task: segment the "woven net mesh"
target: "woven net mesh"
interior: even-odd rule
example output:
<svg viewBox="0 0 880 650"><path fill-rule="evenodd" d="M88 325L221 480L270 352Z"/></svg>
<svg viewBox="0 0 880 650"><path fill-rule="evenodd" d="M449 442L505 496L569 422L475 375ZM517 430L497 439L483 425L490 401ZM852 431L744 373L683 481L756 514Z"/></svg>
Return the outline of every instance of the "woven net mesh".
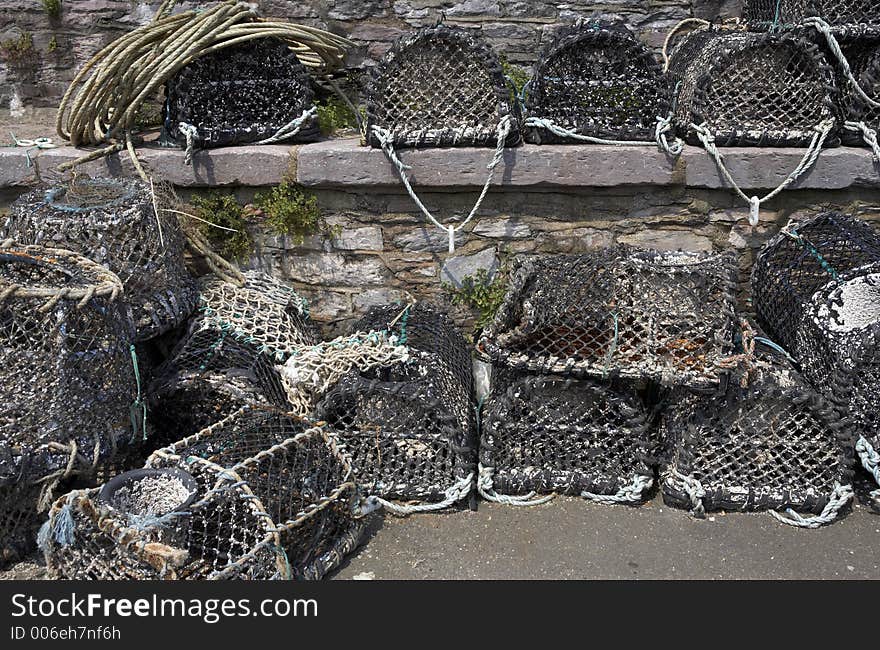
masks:
<svg viewBox="0 0 880 650"><path fill-rule="evenodd" d="M395 146L495 146L497 142L496 128L503 117L510 114L514 120L518 110L497 58L485 43L466 30L441 25L416 31L399 39L374 69L372 79L367 90L367 125L371 147L381 146L373 131L374 126L388 130ZM513 123L507 143L514 144L518 138L518 127Z"/></svg>
<svg viewBox="0 0 880 650"><path fill-rule="evenodd" d="M682 479L696 482L703 489L702 506L705 510L749 510L791 508L798 512L821 513L838 485L850 485L852 477L852 441L832 404L824 400L794 369L782 354L757 342L753 354L744 356L741 363L732 373L725 391L715 395L699 395L679 389L670 396L661 424L661 436L670 449L671 461L663 473L663 492L665 500L672 505L691 508L695 505Z"/></svg>
<svg viewBox="0 0 880 650"><path fill-rule="evenodd" d="M880 235L868 224L856 218L836 212L826 212L790 224L779 234L769 241L756 257L751 280L753 305L760 325L777 342L799 360L806 351L799 349L797 339L807 306L816 292L839 275L874 262L880 262Z"/></svg>
<svg viewBox="0 0 880 650"><path fill-rule="evenodd" d="M122 287L118 278L98 265L74 253L57 249L17 245L0 249L0 389L2 396L0 414L0 532L0 556L32 540L33 517L38 508L43 508L60 481L93 471L95 466L126 453L128 445L143 438L143 412L130 347L134 329L121 302Z"/></svg>
<svg viewBox="0 0 880 650"><path fill-rule="evenodd" d="M637 476L653 478L653 471L649 464L654 445L646 411L639 397L632 389L588 380L577 380L556 376L537 376L496 369L493 373L493 389L482 410L480 450L480 466L492 469L492 489L498 494L519 495L531 492L581 495L585 491L595 494L614 495L630 486Z"/></svg>
<svg viewBox="0 0 880 650"><path fill-rule="evenodd" d="M669 72L675 91L673 122L691 144L700 144L691 124L704 125L719 146L807 146L815 135L817 126L838 116L833 72L817 46L805 37L793 33L768 34L709 30L691 31L674 50L670 61Z"/></svg>
<svg viewBox="0 0 880 650"><path fill-rule="evenodd" d="M326 395L317 408L317 417L328 422L351 457L356 478L368 493L386 498L437 502L448 498L447 490L454 486L463 486L473 475L476 463L475 416L472 399L473 385L470 356L466 342L446 316L428 305L418 303L405 309L397 304L374 308L352 328L356 332L392 330L409 349L408 360L386 367L346 374ZM459 497L463 498L470 489L461 487Z"/></svg>
<svg viewBox="0 0 880 650"><path fill-rule="evenodd" d="M500 365L536 373L554 372L581 376L655 380L665 384L682 384L694 387L712 387L719 383L721 373L716 362L728 354L732 344L736 268L731 254L719 254L645 251L619 247L581 255L532 257L519 260L511 274L509 289L493 321L481 338L478 347Z"/></svg>
<svg viewBox="0 0 880 650"><path fill-rule="evenodd" d="M880 96L880 39L874 38L857 37L842 41L842 49L852 72L862 90L872 99L877 100ZM864 123L867 127L876 131L880 128L880 109L865 102L849 85L843 78L838 83L840 88L848 90L842 92L841 102L844 116L847 121ZM842 134L844 143L850 145L863 145L864 141L860 133L844 130Z"/></svg>
<svg viewBox="0 0 880 650"><path fill-rule="evenodd" d="M45 518L45 513L40 513L37 506L42 492L42 486L22 482L0 486L0 568L24 558L34 549L38 529Z"/></svg>
<svg viewBox="0 0 880 650"><path fill-rule="evenodd" d="M589 24L562 29L542 54L528 87L526 110L527 116L552 120L554 124L582 135L613 140L653 140L657 118L669 114L669 91L661 69L651 53L623 26ZM541 127L528 127L526 131L526 141L540 143L571 142L571 138L560 137Z"/></svg>
<svg viewBox="0 0 880 650"><path fill-rule="evenodd" d="M291 289L279 281L259 272L247 271L245 285L241 287L215 279L204 281L200 297L199 314L190 324L187 332L171 353L169 360L158 369L149 391L154 408L154 444L167 444L199 431L245 405L256 403L268 404L287 410L289 405L276 364L283 361L300 345L313 345L317 340L308 318L304 301Z"/></svg>
<svg viewBox="0 0 880 650"><path fill-rule="evenodd" d="M880 17L876 0L744 0L742 18L751 25L758 27L765 27L778 24L789 26L798 24L811 17L820 17L832 26L861 25L880 26Z"/></svg>
<svg viewBox="0 0 880 650"><path fill-rule="evenodd" d="M357 490L349 480L350 465L328 434L320 428L276 411L244 408L219 423L149 457L148 468L185 470L191 477L189 486L174 475L136 472L108 497L95 490L70 493L56 502L41 540L49 569L57 577L77 579L261 579L278 578L319 579L358 544L365 520L354 516ZM192 503L185 503L194 481L195 493ZM184 517L171 514L177 511L187 513Z"/></svg>
<svg viewBox="0 0 880 650"><path fill-rule="evenodd" d="M271 137L314 106L314 94L308 74L293 52L280 39L260 38L200 57L184 68L168 83L165 121L166 131L183 144L187 138L180 130L180 122L195 126L197 133L193 141L200 147L215 147L257 142ZM316 138L319 134L317 119L313 115L305 121L295 138L298 142Z"/></svg>
<svg viewBox="0 0 880 650"><path fill-rule="evenodd" d="M9 215L0 229L0 238L10 238L21 244L36 244L75 251L108 268L122 280L125 291L124 299L130 305L137 332L137 340L149 339L177 326L194 310L197 290L184 265L184 237L176 217L162 210L163 203L155 201L149 184L132 179L76 179L68 185L36 190L24 195L12 204Z"/></svg>

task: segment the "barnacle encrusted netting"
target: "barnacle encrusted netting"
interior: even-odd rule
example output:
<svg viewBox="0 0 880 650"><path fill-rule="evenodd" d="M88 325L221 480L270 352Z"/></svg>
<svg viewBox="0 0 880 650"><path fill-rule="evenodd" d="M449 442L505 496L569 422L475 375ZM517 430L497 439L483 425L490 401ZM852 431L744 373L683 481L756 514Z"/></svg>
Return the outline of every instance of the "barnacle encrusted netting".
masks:
<svg viewBox="0 0 880 650"><path fill-rule="evenodd" d="M316 417L327 422L338 434L340 443L351 456L356 479L367 493L381 497L387 509L396 513L436 510L449 506L469 496L473 490L476 461L475 416L470 353L463 337L447 317L430 306L418 303L407 307L395 305L374 308L352 328L354 332L393 332L399 344L407 346L408 355L403 361L345 374L327 393L317 409ZM388 500L428 502L418 505L402 505Z"/></svg>
<svg viewBox="0 0 880 650"><path fill-rule="evenodd" d="M168 133L191 151L192 147L216 147L238 144L271 142L294 139L304 141L317 137L319 133L313 92L308 74L291 49L281 40L274 38L260 38L214 52L200 57L184 68L168 83L165 126Z"/></svg>
<svg viewBox="0 0 880 650"><path fill-rule="evenodd" d="M267 403L286 410L290 407L276 364L285 361L299 346L316 344L317 338L309 321L305 301L291 289L276 279L257 271L247 271L243 288L211 277L202 283L199 313L190 324L187 332L172 352L167 362L160 367L149 391L155 414L153 421L160 444L167 444L208 426L244 405L255 403Z"/></svg>
<svg viewBox="0 0 880 650"><path fill-rule="evenodd" d="M804 36L793 33L771 34L706 29L690 32L674 50L669 65L669 73L676 90L674 120L677 130L692 144L699 144L707 138L717 146L790 146L805 147L815 143L819 132L829 133L839 121L833 72L816 44Z"/></svg>
<svg viewBox="0 0 880 650"><path fill-rule="evenodd" d="M880 14L875 0L745 0L743 7L743 19L751 26L759 28L799 25L809 18L820 18L833 27L844 27L848 25L863 25L880 26Z"/></svg>
<svg viewBox="0 0 880 650"><path fill-rule="evenodd" d="M195 307L197 290L184 265L184 237L176 216L163 211L164 204L157 199L149 184L133 179L77 178L67 185L37 190L24 195L12 204L9 215L0 228L0 237L13 239L18 243L43 245L75 251L108 268L122 279L125 299L132 311L137 341L152 338L175 327L188 317Z"/></svg>
<svg viewBox="0 0 880 650"><path fill-rule="evenodd" d="M497 364L534 373L561 373L579 376L655 380L666 385L687 385L701 389L718 385L722 371L716 363L728 355L732 346L736 268L732 254L662 252L616 247L580 255L532 257L517 259L506 295L493 321L480 339L479 348Z"/></svg>
<svg viewBox="0 0 880 650"><path fill-rule="evenodd" d="M360 500L348 460L325 430L294 417L269 409L244 408L218 423L149 457L147 469L126 475L101 489L72 492L56 502L40 537L47 564L53 576L74 579L320 579L357 546L365 524L366 504Z"/></svg>
<svg viewBox="0 0 880 650"><path fill-rule="evenodd" d="M471 31L439 24L401 37L375 67L367 92L367 126L370 146L383 147L383 140L377 133L378 128L395 147L442 146L496 146L498 127L503 118L510 116L511 122L506 144L514 144L519 140L518 109L497 57L485 42Z"/></svg>
<svg viewBox="0 0 880 650"><path fill-rule="evenodd" d="M840 418L837 410L809 386L775 345L760 336L757 341L746 327L741 354L731 359L736 365L724 392L716 395L697 395L684 390L675 391L667 404L661 427L663 439L671 449L671 461L662 474L664 499L671 505L690 508L696 516L712 510L734 510L785 509L785 514L773 512L780 521L802 527L814 527L833 521L852 497L852 441L846 421Z"/></svg>
<svg viewBox="0 0 880 650"><path fill-rule="evenodd" d="M121 302L123 290L119 278L99 265L73 252L36 246L6 245L0 249L0 458L0 549L0 555L15 553L15 548L32 544L37 510L47 508L60 481L92 471L96 465L125 453L128 444L142 439L144 406L140 400L140 387L132 345L133 327Z"/></svg>
<svg viewBox="0 0 880 650"><path fill-rule="evenodd" d="M872 263L880 262L880 234L869 224L857 218L837 212L825 212L808 218L791 222L764 246L756 257L751 280L753 305L760 325L777 342L799 360L804 352L798 348L797 339L807 306L816 292L840 275Z"/></svg>
<svg viewBox="0 0 880 650"><path fill-rule="evenodd" d="M670 110L668 85L659 65L649 50L622 24L582 23L575 26L561 29L541 55L532 80L528 83L525 100L526 120L525 140L536 143L580 142L583 137L617 141L655 141L658 118L666 118Z"/></svg>
<svg viewBox="0 0 880 650"><path fill-rule="evenodd" d="M493 373L493 389L482 410L481 421L479 492L485 498L503 503L531 504L540 501L534 495L554 492L581 496L605 503L639 503L653 484L653 470L650 465L653 443L646 409L633 389L617 384L552 376L537 376L496 369Z"/></svg>

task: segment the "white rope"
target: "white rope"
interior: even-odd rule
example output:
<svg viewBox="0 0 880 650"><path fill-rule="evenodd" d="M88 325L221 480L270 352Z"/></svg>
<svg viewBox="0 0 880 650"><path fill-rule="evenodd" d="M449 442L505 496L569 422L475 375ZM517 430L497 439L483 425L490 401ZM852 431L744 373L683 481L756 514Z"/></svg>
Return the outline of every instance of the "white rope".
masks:
<svg viewBox="0 0 880 650"><path fill-rule="evenodd" d="M705 495L705 490L699 481L689 476L684 475L673 468L666 477L666 481L670 486L687 494L691 503L691 514L696 517L701 518L705 517L705 508L703 502Z"/></svg>
<svg viewBox="0 0 880 650"><path fill-rule="evenodd" d="M880 108L880 103L868 96L857 81L851 70L849 63L838 42L831 30L831 26L825 21L818 17L809 17L802 22L803 26L813 27L822 34L825 38L831 51L837 59L843 73L852 88L860 97L864 101L870 106L876 108Z"/></svg>
<svg viewBox="0 0 880 650"><path fill-rule="evenodd" d="M636 475L632 480L631 484L620 489L613 495L609 495L597 494L586 491L581 492L582 497L602 504L611 505L626 503L637 503L642 501L644 493L653 486L653 479L643 475Z"/></svg>
<svg viewBox="0 0 880 650"><path fill-rule="evenodd" d="M308 109L304 110L302 114L278 130L275 134L263 140L259 141L253 144L260 145L269 144L291 138L298 134L304 124L309 120L313 118L317 115L317 107L314 105Z"/></svg>
<svg viewBox="0 0 880 650"><path fill-rule="evenodd" d="M860 133L865 143L871 148L875 162L880 163L880 144L878 144L877 133L875 129L871 128L865 123L861 121L859 122L848 121L844 123L844 128L848 130Z"/></svg>
<svg viewBox="0 0 880 650"><path fill-rule="evenodd" d="M784 514L771 509L770 514L781 523L797 527L814 529L835 520L839 512L854 496L853 488L849 485L845 486L836 483L834 490L825 507L819 515L804 517L789 507Z"/></svg>
<svg viewBox="0 0 880 650"><path fill-rule="evenodd" d="M378 497L372 496L368 496L368 497L356 500L352 508L352 513L355 518L362 518L376 511L381 509L383 505Z"/></svg>
<svg viewBox="0 0 880 650"><path fill-rule="evenodd" d="M543 504L552 500L557 495L553 494L537 497L536 493L532 491L524 495L506 495L496 493L493 488L494 467L486 467L481 464L479 466L479 475L477 483L477 488L479 495L488 501L514 506L534 506Z"/></svg>
<svg viewBox="0 0 880 650"><path fill-rule="evenodd" d="M389 130L373 125L373 132L389 160L394 166L404 186L419 209L434 225L448 234L449 240L448 252L453 253L455 248L455 233L463 228L471 221L478 211L489 190L496 168L503 158L505 143L511 129L511 119L509 115L505 115L499 122L496 128L497 141L494 154L487 167L489 174L480 194L472 209L466 219L456 226L452 225L445 226L432 214L419 198L412 187L407 175L406 170L411 168L402 162L394 150L393 138Z"/></svg>
<svg viewBox="0 0 880 650"><path fill-rule="evenodd" d="M594 144L629 146L629 145L640 146L652 146L656 143L659 149L675 156L679 155L683 150L684 143L680 139L676 138L671 146L668 141L667 134L673 130L670 117L663 118L658 116L655 131L655 141L637 140L610 140L581 134L575 131L561 126L546 118L530 117L525 120L525 126L533 128L542 128L547 130L559 137L572 139L577 141Z"/></svg>
<svg viewBox="0 0 880 650"><path fill-rule="evenodd" d="M880 453L877 452L864 436L860 436L856 444L856 450L859 455L862 465L873 477L878 486L880 486ZM880 488L869 493L870 498L880 505Z"/></svg>
<svg viewBox="0 0 880 650"><path fill-rule="evenodd" d="M180 122L177 129L184 135L186 139L184 161L185 166L193 163L192 162L194 151L194 141L198 134L198 130L194 125L184 122Z"/></svg>
<svg viewBox="0 0 880 650"><path fill-rule="evenodd" d="M826 139L834 126L834 119L826 119L814 128L815 132L807 149L796 168L773 190L762 197L753 196L749 197L742 191L723 162L723 156L718 150L713 136L704 123L700 125L692 123L691 127L694 131L709 155L713 157L717 166L728 183L742 199L750 205L749 222L753 227L758 224L760 206L777 195L793 183L804 173L814 165Z"/></svg>
<svg viewBox="0 0 880 650"><path fill-rule="evenodd" d="M682 20L673 27L668 33L664 41L661 53L664 65L663 70L664 73L668 72L670 60L668 53L668 48L673 36L685 26L691 24L697 25L697 29L703 29L708 28L711 24L708 20L691 17Z"/></svg>
<svg viewBox="0 0 880 650"><path fill-rule="evenodd" d="M375 497L378 502L387 510L395 515L402 516L418 513L431 512L446 509L461 500L468 497L473 487L474 475L472 471L467 477L460 479L446 490L444 494L444 500L436 503L414 504L401 504L386 500L379 497Z"/></svg>

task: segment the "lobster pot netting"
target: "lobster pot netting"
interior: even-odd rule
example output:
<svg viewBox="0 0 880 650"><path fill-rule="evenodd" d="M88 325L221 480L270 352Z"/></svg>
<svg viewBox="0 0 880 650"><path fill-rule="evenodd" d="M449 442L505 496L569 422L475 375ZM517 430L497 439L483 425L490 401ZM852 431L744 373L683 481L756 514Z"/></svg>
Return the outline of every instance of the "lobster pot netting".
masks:
<svg viewBox="0 0 880 650"><path fill-rule="evenodd" d="M261 273L250 271L245 274L245 287L240 287L214 279L205 282L202 289L199 315L192 321L186 334L174 349L169 359L157 372L157 377L150 385L150 397L156 407L154 421L159 444L167 444L205 428L246 404L263 403L287 410L289 403L275 363L285 360L299 345L311 345L317 341L308 319L304 301L293 291L278 281Z"/></svg>
<svg viewBox="0 0 880 650"><path fill-rule="evenodd" d="M506 144L516 144L519 137L517 107L497 57L483 41L464 29L438 25L401 37L375 68L367 92L367 125L370 146L383 146L374 130L378 128L387 133L391 143L396 147L443 146L496 146L498 125L508 115L512 122Z"/></svg>
<svg viewBox="0 0 880 650"><path fill-rule="evenodd" d="M780 24L786 26L798 25L808 18L820 18L829 24L833 30L853 25L880 27L880 14L875 0L745 0L743 8L743 18L751 27L766 28Z"/></svg>
<svg viewBox="0 0 880 650"><path fill-rule="evenodd" d="M503 501L505 496L555 492L582 496L608 502L635 503L641 501L654 481L649 459L653 446L647 414L639 397L632 389L588 380L576 380L564 377L527 375L500 369L493 373L493 390L482 411L480 449L480 490L488 499Z"/></svg>
<svg viewBox="0 0 880 650"><path fill-rule="evenodd" d="M497 364L532 373L558 373L589 377L652 380L667 385L686 385L696 388L710 388L719 384L721 372L716 362L727 356L732 346L736 268L733 257L728 254L647 251L618 247L581 255L522 258L513 270L508 290L493 322L482 336L478 347Z"/></svg>
<svg viewBox="0 0 880 650"><path fill-rule="evenodd" d="M72 252L39 246L0 247L0 417L0 533L0 556L14 554L16 548L30 544L37 510L46 507L60 480L92 472L96 465L122 455L130 443L143 437L143 411L131 348L133 329L121 301L122 286L118 278L104 268Z"/></svg>
<svg viewBox="0 0 880 650"><path fill-rule="evenodd" d="M871 38L863 37L856 37L845 40L840 39L843 53L847 60L853 75L862 90L873 100L880 100L880 32ZM839 87L846 90L842 95L842 106L845 120L859 124L876 132L880 127L880 108L873 106L864 100L852 87L844 77L839 80ZM867 142L861 129L846 128L841 132L844 144L855 146L863 146Z"/></svg>
<svg viewBox="0 0 880 650"><path fill-rule="evenodd" d="M543 143L577 142L575 138L556 133L540 123L547 120L555 126L582 136L613 140L654 140L658 117L666 117L669 112L669 91L662 70L648 49L635 38L625 26L587 23L561 30L543 53L536 67L533 79L529 82L525 105L527 116L525 138L528 142Z"/></svg>
<svg viewBox="0 0 880 650"><path fill-rule="evenodd" d="M880 262L880 236L869 224L854 217L836 212L825 212L797 222L792 222L766 244L756 257L751 280L753 305L760 325L776 341L799 360L810 350L801 350L797 339L807 306L815 293L838 275L875 262Z"/></svg>
<svg viewBox="0 0 880 650"><path fill-rule="evenodd" d="M701 128L720 146L790 146L805 147L811 144L819 129L830 129L838 116L834 75L817 45L805 37L793 33L765 34L742 32L724 32L708 29L689 33L674 50L669 65L669 75L675 90L673 121L677 130L690 144L701 144L695 125Z"/></svg>
<svg viewBox="0 0 880 650"><path fill-rule="evenodd" d="M77 579L318 579L339 564L343 557L357 546L364 524L355 486L349 479L350 465L326 431L278 411L245 408L213 426L150 456L147 470L133 473L129 484L117 490L114 499L102 500L97 490L75 492L56 501L41 539L49 570L57 577ZM189 487L181 486L180 470L186 471Z"/></svg>
<svg viewBox="0 0 880 650"><path fill-rule="evenodd" d="M661 434L671 459L662 474L664 499L671 505L690 508L697 515L714 510L747 511L784 508L820 516L817 520L803 521L790 512L788 517L811 527L831 520L852 495L852 442L845 423L834 408L809 386L781 353L763 343L755 343L752 338L752 352L743 352L723 394L699 395L681 389L673 392L667 404L661 424Z"/></svg>
<svg viewBox="0 0 880 650"><path fill-rule="evenodd" d="M13 239L18 243L43 245L75 251L108 268L121 279L125 290L124 299L130 306L138 340L150 339L179 325L195 309L197 290L184 265L184 237L176 217L162 210L148 183L129 179L77 179L69 185L34 191L23 196L14 203L0 231L0 237Z"/></svg>
<svg viewBox="0 0 880 650"><path fill-rule="evenodd" d="M472 489L476 462L475 413L472 400L473 386L470 355L464 339L447 317L420 303L401 310L397 305L375 308L353 327L355 331L393 330L409 349L408 359L392 365L346 374L327 392L316 411L317 417L328 422L351 457L355 476L368 493L387 499L434 502L425 509L445 507L468 496ZM386 502L386 507L395 512L407 510Z"/></svg>
<svg viewBox="0 0 880 650"><path fill-rule="evenodd" d="M166 86L165 129L178 143L206 148L258 142L266 140L286 140L309 141L319 135L313 92L308 74L296 56L283 41L273 38L262 38L226 48L198 58L180 71Z"/></svg>

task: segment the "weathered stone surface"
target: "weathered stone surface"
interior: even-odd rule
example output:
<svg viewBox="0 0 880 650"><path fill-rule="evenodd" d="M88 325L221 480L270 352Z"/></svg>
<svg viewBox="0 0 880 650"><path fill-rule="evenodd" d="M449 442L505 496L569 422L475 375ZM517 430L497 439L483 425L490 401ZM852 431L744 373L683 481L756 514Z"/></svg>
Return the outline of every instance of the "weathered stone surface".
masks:
<svg viewBox="0 0 880 650"><path fill-rule="evenodd" d="M474 227L472 232L477 235L494 238L513 238L511 239L526 238L531 236L532 232L528 225L520 220L515 218L503 218L505 219L479 220Z"/></svg>
<svg viewBox="0 0 880 650"><path fill-rule="evenodd" d="M352 306L350 295L346 293L337 291L316 291L310 292L306 291L305 296L308 301L310 318L319 321L325 322L338 320L350 314Z"/></svg>
<svg viewBox="0 0 880 650"><path fill-rule="evenodd" d="M394 238L395 247L405 251L418 251L435 252L448 251L449 235L432 224L422 226L402 234ZM461 246L468 238L468 234L462 231L457 231L455 235L455 246Z"/></svg>
<svg viewBox="0 0 880 650"><path fill-rule="evenodd" d="M357 311L364 311L374 306L383 305L405 299L404 293L397 290L383 288L381 289L371 289L355 294L353 298L353 302L354 306Z"/></svg>
<svg viewBox="0 0 880 650"><path fill-rule="evenodd" d="M658 250L710 251L713 249L711 239L686 231L668 230L666 231L644 230L634 234L618 237L618 242L641 247L652 248Z"/></svg>
<svg viewBox="0 0 880 650"><path fill-rule="evenodd" d="M383 250L383 237L381 228L374 226L363 226L365 227L343 228L339 235L332 238L332 244L334 248L341 250L362 250L379 251Z"/></svg>
<svg viewBox="0 0 880 650"><path fill-rule="evenodd" d="M494 248L488 248L472 255L451 257L444 262L441 268L440 277L442 283L450 284L456 287L460 287L464 278L474 275L481 269L487 270L491 275L498 267L498 259Z"/></svg>
<svg viewBox="0 0 880 650"><path fill-rule="evenodd" d="M340 254L330 253L308 253L300 255L292 255L288 257L285 270L288 276L295 281L313 285L348 286L376 285L381 284L387 279L387 268L377 257L361 257L349 259Z"/></svg>

